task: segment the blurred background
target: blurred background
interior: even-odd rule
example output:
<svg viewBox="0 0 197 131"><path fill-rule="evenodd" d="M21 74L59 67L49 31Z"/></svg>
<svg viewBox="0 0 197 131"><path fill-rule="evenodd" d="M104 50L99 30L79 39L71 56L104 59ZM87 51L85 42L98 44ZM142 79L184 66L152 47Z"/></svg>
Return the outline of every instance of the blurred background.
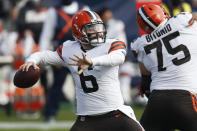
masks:
<svg viewBox="0 0 197 131"><path fill-rule="evenodd" d="M121 65L119 74L121 89L125 104L130 105L134 110L138 120L139 120L147 102L147 98L138 95L138 87L140 86L141 80L137 62L130 51L129 44L144 32L139 31L136 21L136 9L145 3L153 2L162 5L167 12L172 16L174 16L183 11L188 12L196 11L197 7L197 0L112 0L31 0L0 0L0 131L32 131L52 130L57 131L69 130L75 119L75 91L72 77L66 68L56 67L50 66L42 67L40 80L32 88L23 89L15 87L13 83L13 78L16 71L30 54L37 51L48 50L56 50L56 48L66 40L73 40L70 23L73 15L81 9L91 9L99 14L107 27L107 37L119 39L127 43L128 49L128 54L126 58L125 63Z"/></svg>

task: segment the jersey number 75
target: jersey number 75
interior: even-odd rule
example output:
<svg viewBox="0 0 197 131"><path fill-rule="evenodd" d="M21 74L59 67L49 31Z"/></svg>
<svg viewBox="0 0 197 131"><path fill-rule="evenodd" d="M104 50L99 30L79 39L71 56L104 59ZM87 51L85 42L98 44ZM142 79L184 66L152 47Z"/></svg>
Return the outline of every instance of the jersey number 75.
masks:
<svg viewBox="0 0 197 131"><path fill-rule="evenodd" d="M184 58L179 59L177 58L172 59L172 63L177 66L178 66L189 61L191 58L191 57L190 53L188 49L185 45L181 44L178 46L174 48L170 45L170 40L174 39L179 36L180 36L180 34L177 30L176 32L170 34L160 40L157 41L151 44L144 47L145 52L147 55L150 54L152 49L156 48L157 57L158 67L158 71L165 71L166 69L166 67L163 67L163 58L162 49L162 45L161 41L163 41L164 45L167 50L168 53L172 55L174 55L178 53L179 52L183 51L184 55Z"/></svg>

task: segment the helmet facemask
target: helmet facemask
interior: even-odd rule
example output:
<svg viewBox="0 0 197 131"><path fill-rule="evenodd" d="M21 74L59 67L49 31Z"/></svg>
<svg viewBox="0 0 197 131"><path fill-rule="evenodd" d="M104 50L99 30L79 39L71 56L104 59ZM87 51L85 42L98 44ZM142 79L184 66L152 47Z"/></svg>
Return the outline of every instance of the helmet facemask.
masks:
<svg viewBox="0 0 197 131"><path fill-rule="evenodd" d="M82 27L82 31L81 31L83 35L82 38L82 44L89 44L93 46L98 46L104 43L105 43L106 37L106 29L104 24L102 23L104 22L101 22L97 21L99 22L94 22L86 24Z"/></svg>

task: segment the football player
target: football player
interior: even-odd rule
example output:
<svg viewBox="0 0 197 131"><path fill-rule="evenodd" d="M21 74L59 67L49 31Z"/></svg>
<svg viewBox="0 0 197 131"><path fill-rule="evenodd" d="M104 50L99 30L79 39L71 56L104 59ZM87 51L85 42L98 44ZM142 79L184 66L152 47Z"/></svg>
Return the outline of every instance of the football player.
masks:
<svg viewBox="0 0 197 131"><path fill-rule="evenodd" d="M75 82L76 88L77 115L77 119L74 125L72 126L71 131L132 131L143 131L143 129L140 125L136 120L133 110L128 106L123 105L123 99L121 95L120 86L118 76L119 65L123 63L125 59L126 51L126 45L124 42L113 39L106 39L106 29L101 19L95 12L83 10L79 12L73 17L72 24L72 32L74 37L77 41L67 41L62 44L55 52L49 51L38 52L31 55L27 60L25 64L21 66L20 70L27 71L31 65L35 68L39 68L36 64L47 64L60 65L67 66L70 70L73 76Z"/></svg>
<svg viewBox="0 0 197 131"><path fill-rule="evenodd" d="M150 92L148 104L142 116L140 121L142 125L146 131L167 131L171 130L178 129L186 131L197 131L197 101L195 95L193 95L197 93L197 82L196 78L197 70L197 24L194 15L190 13L180 13L180 14L170 18L166 12L159 5L149 4L144 4L137 12L137 22L140 28L148 33L138 38L135 42L131 43L131 50L134 51L137 57L142 76L142 81L143 93L148 94L150 87Z"/></svg>

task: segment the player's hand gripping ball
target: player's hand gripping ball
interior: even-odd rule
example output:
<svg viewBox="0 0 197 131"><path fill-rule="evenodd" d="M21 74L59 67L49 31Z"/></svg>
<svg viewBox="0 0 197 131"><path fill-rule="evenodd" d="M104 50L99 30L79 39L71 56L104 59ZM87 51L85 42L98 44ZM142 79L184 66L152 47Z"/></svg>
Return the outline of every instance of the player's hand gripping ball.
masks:
<svg viewBox="0 0 197 131"><path fill-rule="evenodd" d="M34 69L34 67L32 66L30 66L28 71L17 70L17 72L15 74L14 78L13 82L14 80L14 85L20 88L26 88L31 87L37 82L40 77L40 69Z"/></svg>

